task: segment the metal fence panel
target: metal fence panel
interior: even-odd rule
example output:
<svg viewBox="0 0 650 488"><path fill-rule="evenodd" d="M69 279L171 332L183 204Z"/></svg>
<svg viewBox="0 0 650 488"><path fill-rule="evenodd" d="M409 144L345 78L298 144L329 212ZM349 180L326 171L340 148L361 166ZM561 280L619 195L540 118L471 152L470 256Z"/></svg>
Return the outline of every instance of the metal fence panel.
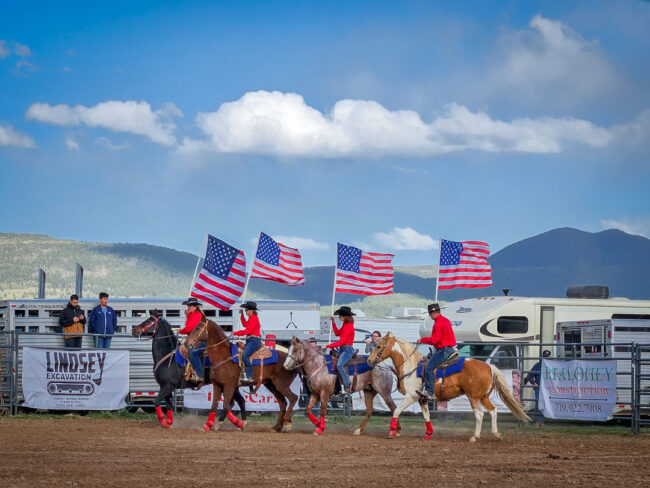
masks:
<svg viewBox="0 0 650 488"><path fill-rule="evenodd" d="M16 381L14 372L15 370L15 333L8 331L0 331L0 414L14 415L16 408Z"/></svg>

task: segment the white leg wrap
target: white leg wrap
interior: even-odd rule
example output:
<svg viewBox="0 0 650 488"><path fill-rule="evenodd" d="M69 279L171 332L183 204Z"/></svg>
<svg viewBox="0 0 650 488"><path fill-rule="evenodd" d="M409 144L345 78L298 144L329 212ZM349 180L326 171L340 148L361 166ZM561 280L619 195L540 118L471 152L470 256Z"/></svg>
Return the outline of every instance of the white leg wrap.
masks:
<svg viewBox="0 0 650 488"><path fill-rule="evenodd" d="M474 436L476 439L480 438L480 435L484 413L479 409L474 409L476 410L473 410L475 416L476 422Z"/></svg>

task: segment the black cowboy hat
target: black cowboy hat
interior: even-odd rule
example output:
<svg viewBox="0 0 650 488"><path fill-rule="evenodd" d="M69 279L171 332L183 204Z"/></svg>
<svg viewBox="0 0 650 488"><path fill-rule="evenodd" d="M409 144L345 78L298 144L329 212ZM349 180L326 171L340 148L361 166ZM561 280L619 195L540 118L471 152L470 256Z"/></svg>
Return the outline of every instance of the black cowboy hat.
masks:
<svg viewBox="0 0 650 488"><path fill-rule="evenodd" d="M195 297L191 297L181 303L183 304L181 305L190 306L200 306L201 304Z"/></svg>
<svg viewBox="0 0 650 488"><path fill-rule="evenodd" d="M438 303L431 303L433 304L429 304L427 308L428 308L428 313L431 313L435 311L438 312L440 312L440 307Z"/></svg>
<svg viewBox="0 0 650 488"><path fill-rule="evenodd" d="M333 313L333 315L346 316L354 316L357 315L353 313L350 307L346 306L341 306L340 308Z"/></svg>
<svg viewBox="0 0 650 488"><path fill-rule="evenodd" d="M256 302L250 301L248 301L240 305L240 308L243 308L247 310L260 311L258 310Z"/></svg>
<svg viewBox="0 0 650 488"><path fill-rule="evenodd" d="M543 352L543 356L544 358L552 356L551 355L551 351L549 350L544 350Z"/></svg>

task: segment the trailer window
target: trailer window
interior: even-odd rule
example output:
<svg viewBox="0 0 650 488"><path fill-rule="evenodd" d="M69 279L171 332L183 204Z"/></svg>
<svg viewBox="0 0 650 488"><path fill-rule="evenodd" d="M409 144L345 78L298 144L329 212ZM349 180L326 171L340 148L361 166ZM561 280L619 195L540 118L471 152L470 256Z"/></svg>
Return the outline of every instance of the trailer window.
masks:
<svg viewBox="0 0 650 488"><path fill-rule="evenodd" d="M611 318L614 319L623 319L644 320L650 319L650 314L613 314Z"/></svg>
<svg viewBox="0 0 650 488"><path fill-rule="evenodd" d="M494 345L486 345L466 344L459 347L459 355L462 357L471 357L477 359L487 359L493 351L495 347Z"/></svg>
<svg viewBox="0 0 650 488"><path fill-rule="evenodd" d="M166 316L169 317L180 317L180 310L167 310L166 312Z"/></svg>
<svg viewBox="0 0 650 488"><path fill-rule="evenodd" d="M25 316L25 311L23 310L15 310L14 313L14 317L19 318L24 318Z"/></svg>
<svg viewBox="0 0 650 488"><path fill-rule="evenodd" d="M114 310L116 317L125 317L126 315L126 311L124 310Z"/></svg>
<svg viewBox="0 0 650 488"><path fill-rule="evenodd" d="M28 331L28 332L33 333L38 333L39 331L39 326L29 326Z"/></svg>
<svg viewBox="0 0 650 488"><path fill-rule="evenodd" d="M142 317L146 315L146 310L132 310L131 315L133 317Z"/></svg>
<svg viewBox="0 0 650 488"><path fill-rule="evenodd" d="M497 324L497 332L501 334L522 334L528 332L528 317L520 317L512 316L510 317L499 317Z"/></svg>
<svg viewBox="0 0 650 488"><path fill-rule="evenodd" d="M219 310L219 317L230 317L233 315L233 311L231 310Z"/></svg>
<svg viewBox="0 0 650 488"><path fill-rule="evenodd" d="M60 317L62 311L60 310L49 310L48 313L49 317L53 317L58 318Z"/></svg>
<svg viewBox="0 0 650 488"><path fill-rule="evenodd" d="M204 310L205 315L208 317L216 317L216 310Z"/></svg>
<svg viewBox="0 0 650 488"><path fill-rule="evenodd" d="M39 310L28 310L28 317L38 317L39 315Z"/></svg>
<svg viewBox="0 0 650 488"><path fill-rule="evenodd" d="M516 346L512 345L508 345L504 346L499 346L499 350L495 352L494 358L492 364L500 369L516 369L517 365L516 354Z"/></svg>

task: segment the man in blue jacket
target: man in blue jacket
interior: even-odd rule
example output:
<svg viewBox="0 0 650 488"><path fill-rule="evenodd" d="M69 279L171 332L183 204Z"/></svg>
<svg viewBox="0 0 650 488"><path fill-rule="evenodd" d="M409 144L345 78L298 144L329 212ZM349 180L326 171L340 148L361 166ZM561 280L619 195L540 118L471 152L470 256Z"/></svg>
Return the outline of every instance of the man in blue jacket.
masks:
<svg viewBox="0 0 650 488"><path fill-rule="evenodd" d="M90 319L89 332L95 334L102 334L96 337L97 348L110 348L112 337L117 328L117 317L113 309L107 305L109 295L105 292L99 293L99 305L94 308L90 314Z"/></svg>

